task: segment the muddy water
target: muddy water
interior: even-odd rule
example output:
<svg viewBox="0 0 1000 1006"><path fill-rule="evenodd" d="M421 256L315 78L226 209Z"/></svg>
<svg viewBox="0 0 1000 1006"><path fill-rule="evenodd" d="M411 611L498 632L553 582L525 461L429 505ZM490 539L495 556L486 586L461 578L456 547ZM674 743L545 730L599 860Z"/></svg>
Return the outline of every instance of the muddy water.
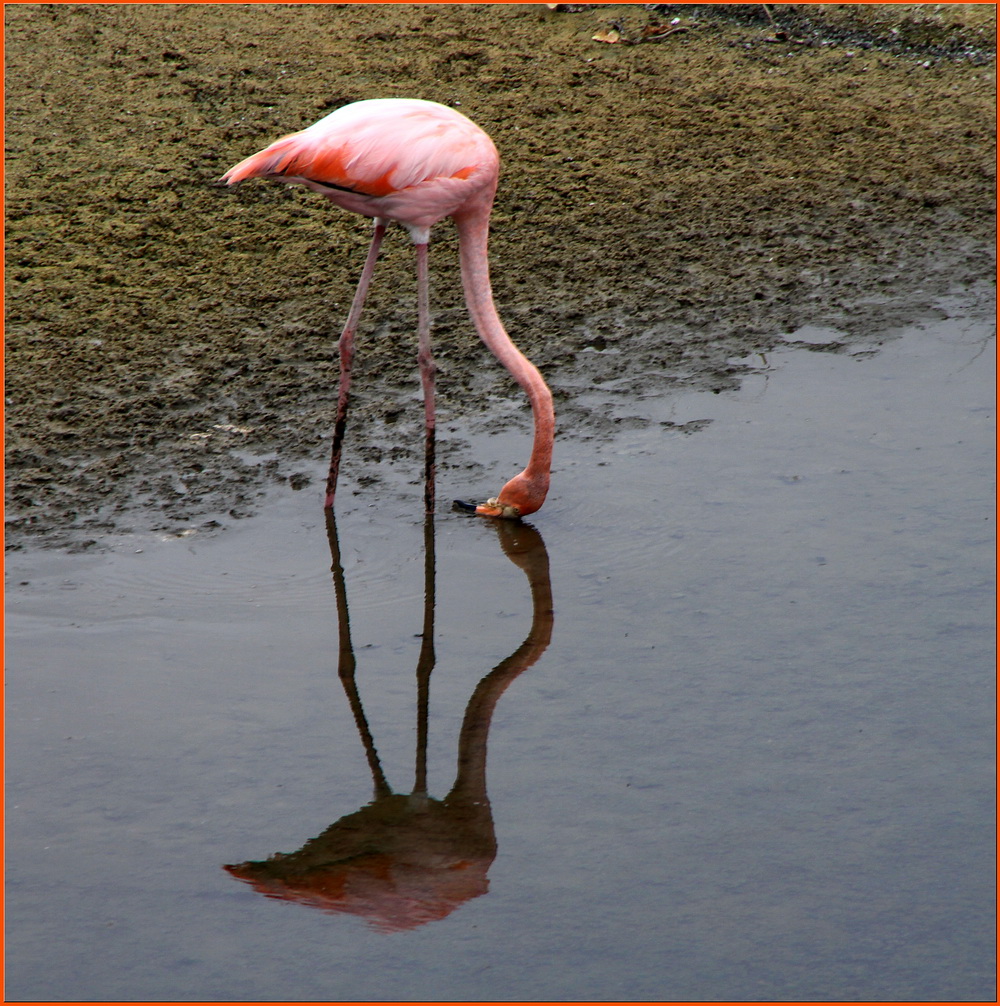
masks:
<svg viewBox="0 0 1000 1006"><path fill-rule="evenodd" d="M101 555L24 551L9 560L8 727L8 998L61 1000L992 999L991 624L993 352L991 326L957 302L944 302L920 324L842 345L836 329L789 331L784 349L740 360L741 389L720 394L620 396L613 440L562 439L552 497L531 528L509 528L443 511L427 529L415 515L415 471L387 469L380 489L343 494L336 527L326 527L314 487L275 495L259 515L215 537L119 537ZM524 454L522 432L475 442L484 469L506 471ZM474 495L483 487L444 484L441 495Z"/></svg>

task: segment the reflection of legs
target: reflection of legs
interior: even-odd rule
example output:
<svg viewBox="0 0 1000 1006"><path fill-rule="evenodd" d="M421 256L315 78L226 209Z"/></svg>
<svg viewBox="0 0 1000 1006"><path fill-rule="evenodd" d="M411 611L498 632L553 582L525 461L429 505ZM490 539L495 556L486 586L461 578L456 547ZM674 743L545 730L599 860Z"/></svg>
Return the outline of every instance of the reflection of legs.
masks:
<svg viewBox="0 0 1000 1006"><path fill-rule="evenodd" d="M424 579L424 616L421 637L421 646L416 671L418 690L418 710L416 772L413 793L417 795L427 793L427 754L430 678L436 662L434 643L435 585L436 572L433 515L427 512L424 525L424 550L425 556Z"/></svg>
<svg viewBox="0 0 1000 1006"><path fill-rule="evenodd" d="M390 795L392 791L384 775L359 695L355 678L356 662L351 638L345 578L342 563L335 515L332 508L326 508L327 534L331 552L331 566L337 606L339 643L338 674L348 700L365 749L366 756L373 778L375 799Z"/></svg>
<svg viewBox="0 0 1000 1006"><path fill-rule="evenodd" d="M435 366L431 351L428 279L428 245L424 243L416 245L418 317L418 359L423 390L425 413L425 506L427 514L434 511L435 489Z"/></svg>
<svg viewBox="0 0 1000 1006"><path fill-rule="evenodd" d="M345 433L355 334L360 318L386 226L377 219L368 254L339 344L340 358L340 378L337 411L333 439L331 459L326 488L325 507L333 507L339 469L343 437Z"/></svg>

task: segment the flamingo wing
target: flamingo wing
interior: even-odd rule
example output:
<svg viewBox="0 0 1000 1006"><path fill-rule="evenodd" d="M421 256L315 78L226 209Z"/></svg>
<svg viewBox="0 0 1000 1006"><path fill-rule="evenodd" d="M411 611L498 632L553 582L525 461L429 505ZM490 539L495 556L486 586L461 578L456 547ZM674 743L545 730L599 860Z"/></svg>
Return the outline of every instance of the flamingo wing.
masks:
<svg viewBox="0 0 1000 1006"><path fill-rule="evenodd" d="M384 197L428 181L469 178L497 157L490 137L464 116L438 103L406 99L372 99L342 107L306 129L280 139L231 168L223 177L230 184L252 177L272 177L301 178L372 197Z"/></svg>

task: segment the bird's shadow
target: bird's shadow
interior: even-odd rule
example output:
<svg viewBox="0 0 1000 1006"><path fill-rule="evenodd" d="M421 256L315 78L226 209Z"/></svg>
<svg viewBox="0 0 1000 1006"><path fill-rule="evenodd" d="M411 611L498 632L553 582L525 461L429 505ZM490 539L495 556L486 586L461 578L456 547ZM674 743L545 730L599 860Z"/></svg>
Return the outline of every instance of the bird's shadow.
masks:
<svg viewBox="0 0 1000 1006"><path fill-rule="evenodd" d="M339 631L338 673L362 741L375 789L371 803L339 819L294 853L276 853L265 860L228 865L224 869L269 898L300 903L329 912L363 916L377 929L387 932L408 929L445 917L467 901L488 891L487 874L498 849L486 783L487 739L494 707L511 682L540 658L551 641L554 619L548 555L540 533L522 522L492 521L504 554L526 574L532 600L532 621L529 633L517 649L482 678L469 698L459 736L457 775L449 793L441 799L429 796L427 788L427 753L430 677L435 665L434 630L436 565L433 516L427 515L424 526L425 581L422 641L417 667L418 713L415 782L411 793L395 793L385 777L358 690L343 566L334 512L326 510Z"/></svg>

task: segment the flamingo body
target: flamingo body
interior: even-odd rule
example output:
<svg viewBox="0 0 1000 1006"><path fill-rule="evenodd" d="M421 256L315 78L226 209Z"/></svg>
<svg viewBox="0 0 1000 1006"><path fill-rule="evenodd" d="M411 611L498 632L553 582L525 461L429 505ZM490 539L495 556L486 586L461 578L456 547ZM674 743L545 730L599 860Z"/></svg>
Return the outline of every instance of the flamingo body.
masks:
<svg viewBox="0 0 1000 1006"><path fill-rule="evenodd" d="M318 191L345 209L371 217L396 221L419 232L448 217L476 195L493 200L500 158L490 137L461 113L437 103L416 99L371 99L343 106L305 129L282 138L231 168L222 178L231 184L256 176L301 184Z"/></svg>
<svg viewBox="0 0 1000 1006"><path fill-rule="evenodd" d="M487 134L461 113L438 103L415 99L372 99L345 105L303 130L282 138L230 168L222 178L229 184L256 177L302 185L327 197L339 207L376 219L375 235L341 342L341 380L333 452L327 490L327 507L333 504L346 413L354 335L387 221L406 226L417 248L418 304L421 373L424 384L428 487L433 486L434 366L431 358L427 294L427 245L432 225L451 216L458 227L463 285L470 314L481 338L529 395L535 422L534 446L527 469L508 482L498 497L476 508L484 516L519 517L539 510L548 490L554 425L551 393L536 368L513 344L502 325L492 299L487 256L488 221L498 180L499 159L495 145ZM433 488L427 489L428 510L432 508Z"/></svg>

